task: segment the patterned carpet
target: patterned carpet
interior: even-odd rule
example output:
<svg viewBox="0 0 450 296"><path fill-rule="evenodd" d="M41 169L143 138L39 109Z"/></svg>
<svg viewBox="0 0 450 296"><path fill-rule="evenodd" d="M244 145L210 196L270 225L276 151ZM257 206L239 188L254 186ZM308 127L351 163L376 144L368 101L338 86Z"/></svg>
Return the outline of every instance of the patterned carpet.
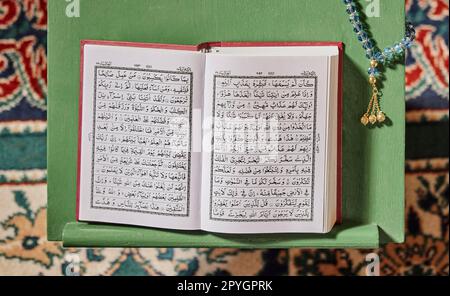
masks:
<svg viewBox="0 0 450 296"><path fill-rule="evenodd" d="M202 249L147 249L129 248L107 249L63 249L60 244L46 241L46 234L46 54L47 0L0 0L0 274L29 275L66 275L74 272L86 275L201 275L209 274L231 275L366 275L366 255L373 252L380 256L380 275L449 275L448 243L449 233L448 114L449 101L448 0L406 0L407 8L410 19L416 25L418 41L408 54L406 83L407 105L406 218L407 235L405 244L389 244L378 250L306 250L302 249L274 250Z"/></svg>

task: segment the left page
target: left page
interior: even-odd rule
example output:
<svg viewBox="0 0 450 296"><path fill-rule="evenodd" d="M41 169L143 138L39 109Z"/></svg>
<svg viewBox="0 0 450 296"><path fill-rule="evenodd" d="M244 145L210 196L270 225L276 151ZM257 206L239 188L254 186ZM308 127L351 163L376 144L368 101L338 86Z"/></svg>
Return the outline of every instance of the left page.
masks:
<svg viewBox="0 0 450 296"><path fill-rule="evenodd" d="M192 49L182 49L176 46L165 48L154 48L155 45L135 44L123 44L89 41L83 45L82 55L79 156L78 197L78 219L82 221L93 221L177 229L199 229L200 220L201 124L201 112L203 99L204 55Z"/></svg>

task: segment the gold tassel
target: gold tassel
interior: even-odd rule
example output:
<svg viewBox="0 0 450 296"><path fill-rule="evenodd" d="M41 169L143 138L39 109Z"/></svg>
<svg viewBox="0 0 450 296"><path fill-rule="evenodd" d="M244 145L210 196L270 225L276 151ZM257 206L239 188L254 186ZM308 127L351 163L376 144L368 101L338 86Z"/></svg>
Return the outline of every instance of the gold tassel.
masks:
<svg viewBox="0 0 450 296"><path fill-rule="evenodd" d="M366 126L370 123L372 125L377 122L381 123L385 121L386 117L384 113L381 111L379 101L379 92L376 85L377 81L375 76L371 75L369 78L369 83L372 88L372 94L366 113L362 116L360 120L362 124ZM371 67L374 68L378 65L376 61L372 59L371 63Z"/></svg>

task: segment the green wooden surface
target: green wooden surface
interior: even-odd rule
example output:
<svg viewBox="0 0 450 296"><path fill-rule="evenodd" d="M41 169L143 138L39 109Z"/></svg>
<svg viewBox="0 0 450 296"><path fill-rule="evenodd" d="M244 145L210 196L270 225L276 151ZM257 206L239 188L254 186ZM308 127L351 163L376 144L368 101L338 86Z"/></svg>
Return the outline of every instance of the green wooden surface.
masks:
<svg viewBox="0 0 450 296"><path fill-rule="evenodd" d="M226 0L80 0L80 18L68 18L65 13L67 2L63 0L53 0L48 3L49 18L48 43L49 78L48 135L48 239L53 240L62 240L64 235L65 245L102 246L204 246L281 247L305 246L318 247L376 247L380 236L384 240L403 241L404 230L404 66L388 69L384 83L382 105L389 118L389 125L382 128L365 128L360 125L359 118L367 105L370 90L367 83L367 72L368 63L348 21L344 6L340 0ZM79 83L79 42L83 39L89 39L190 44L211 41L342 41L345 45L344 78L344 110L343 203L344 225L337 227L332 233L322 236L302 234L257 236L257 239L247 239L240 235L220 235L166 231L145 228L75 223L77 132ZM404 0L381 0L380 17L368 18L367 22L378 44L383 47L401 39L404 31ZM364 8L367 1L359 1Z"/></svg>
<svg viewBox="0 0 450 296"><path fill-rule="evenodd" d="M64 229L63 236L63 241L65 246L89 247L93 244L100 247L114 247L125 246L130 247L141 246L164 247L170 246L185 247L200 247L223 246L245 248L278 248L301 247L316 247L325 248L338 247L342 248L347 247L363 248L372 247L378 244L379 238L378 228L375 224L365 225L358 225L352 224L338 226L330 233L325 236L320 234L259 234L245 235L213 234L201 231L192 232L180 231L169 231L158 229L140 228L136 231L130 231L129 227L113 225L97 225L93 226L86 223L68 223Z"/></svg>

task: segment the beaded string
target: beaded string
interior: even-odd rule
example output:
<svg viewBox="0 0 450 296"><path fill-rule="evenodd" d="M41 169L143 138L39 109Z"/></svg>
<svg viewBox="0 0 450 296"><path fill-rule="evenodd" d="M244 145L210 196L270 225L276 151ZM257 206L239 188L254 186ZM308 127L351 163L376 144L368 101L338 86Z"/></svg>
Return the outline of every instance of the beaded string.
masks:
<svg viewBox="0 0 450 296"><path fill-rule="evenodd" d="M369 83L372 88L372 95L366 113L364 113L360 120L363 125L374 124L377 122L381 123L385 121L386 117L383 111L381 111L379 100L379 92L377 86L377 78L379 78L381 74L378 68L379 65L390 65L404 58L405 52L411 45L415 38L415 31L413 26L410 22L406 21L405 37L401 41L396 43L392 47L387 47L382 50L376 48L374 41L370 38L365 26L362 21L360 14L354 0L343 0L343 2L346 6L346 10L358 40L361 44L366 53L366 57L370 60L370 66L368 70L369 78Z"/></svg>

